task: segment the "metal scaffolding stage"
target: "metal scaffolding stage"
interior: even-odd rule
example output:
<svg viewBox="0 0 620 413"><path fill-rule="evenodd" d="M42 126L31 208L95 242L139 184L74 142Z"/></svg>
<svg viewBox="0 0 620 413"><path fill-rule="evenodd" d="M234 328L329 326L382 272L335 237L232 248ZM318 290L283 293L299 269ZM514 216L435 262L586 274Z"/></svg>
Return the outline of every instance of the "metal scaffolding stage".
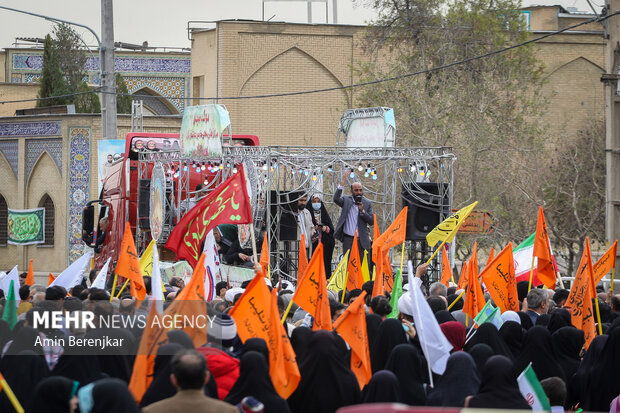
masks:
<svg viewBox="0 0 620 413"><path fill-rule="evenodd" d="M371 148L274 146L264 147L223 147L223 158L185 159L180 157L179 152L142 152L139 157L139 180L147 181L151 167L157 162L161 162L167 172L168 188L174 188L174 198L168 189L166 207L169 216L176 215L176 220L168 218L158 244L163 245L174 224L180 217L183 207L181 199L187 194L194 195L189 186L191 170L205 177L205 185L201 192L207 193L215 188L236 171L236 165L244 164L251 198L256 233L267 230L271 253L271 274L292 280L296 279L298 250L295 210L290 207L303 196L321 195L335 226L341 211L331 199L341 181L342 175L346 174L348 184L357 181L362 183L365 197L371 201L381 231L385 230L402 208L405 198L419 207L438 212L442 220L450 214L452 203L453 164L456 158L448 147L421 148ZM427 256L428 249L422 240L408 242L408 258L418 262ZM136 242L139 250L145 248L150 240L148 230L139 226L136 232ZM341 251L341 244L337 242L333 261L335 265ZM144 194L139 192L138 203ZM349 191L345 185L344 195Z"/></svg>

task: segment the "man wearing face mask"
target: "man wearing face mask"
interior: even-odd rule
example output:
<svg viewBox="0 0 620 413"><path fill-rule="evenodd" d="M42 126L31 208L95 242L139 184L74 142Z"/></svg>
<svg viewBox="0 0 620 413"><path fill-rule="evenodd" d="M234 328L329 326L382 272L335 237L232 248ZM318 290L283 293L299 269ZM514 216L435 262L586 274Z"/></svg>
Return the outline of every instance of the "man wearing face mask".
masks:
<svg viewBox="0 0 620 413"><path fill-rule="evenodd" d="M331 277L332 269L332 258L335 242L333 234L334 234L334 229L332 221L323 203L320 195L316 194L311 197L311 204L307 207L311 212L313 224L316 232L312 240L312 246L315 251L319 241L323 244L324 257L325 273L327 278Z"/></svg>
<svg viewBox="0 0 620 413"><path fill-rule="evenodd" d="M333 199L334 203L341 207L342 211L337 223L334 237L343 243L343 253L351 249L355 232L357 230L359 253L362 258L365 250L371 255L370 249L371 247L368 225L373 225L373 214L371 201L363 197L363 188L361 182L354 182L351 186L351 196L342 196L343 190L347 176L353 170L345 170L343 174L341 182L334 194Z"/></svg>

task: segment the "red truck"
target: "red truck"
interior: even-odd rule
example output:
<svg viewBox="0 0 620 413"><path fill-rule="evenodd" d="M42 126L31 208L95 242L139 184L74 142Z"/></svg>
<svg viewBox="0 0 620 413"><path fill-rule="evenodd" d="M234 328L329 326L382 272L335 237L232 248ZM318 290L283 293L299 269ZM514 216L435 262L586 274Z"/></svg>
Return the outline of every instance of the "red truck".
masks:
<svg viewBox="0 0 620 413"><path fill-rule="evenodd" d="M137 225L148 227L148 217L144 223L144 214L139 212L145 208L148 210L148 202L144 205L139 205L139 199L145 199L138 194L144 187L143 183L150 180L154 162L142 162L142 169L146 166L146 170L139 174L139 154L143 153L164 151L169 154L178 153L180 157L179 134L173 134L132 132L126 135L125 150L123 156L114 162L108 169L99 198L88 203L83 212L82 231L82 238L84 242L95 248L95 268L100 269L110 256L113 263L117 259L123 237L126 222L129 222L135 239ZM192 192L196 186L209 181L215 175L201 163L195 163L190 161L190 165L181 165L177 162L167 163L177 169L186 166L189 173L189 188ZM256 135L232 135L232 146L259 146L259 140ZM179 175L168 169L169 178L175 186L178 185ZM186 190L182 190L181 202L190 196ZM102 223L103 218L107 218L107 225ZM146 245L137 245L138 251ZM97 215L97 224L95 229L95 219ZM97 207L98 213L94 214Z"/></svg>

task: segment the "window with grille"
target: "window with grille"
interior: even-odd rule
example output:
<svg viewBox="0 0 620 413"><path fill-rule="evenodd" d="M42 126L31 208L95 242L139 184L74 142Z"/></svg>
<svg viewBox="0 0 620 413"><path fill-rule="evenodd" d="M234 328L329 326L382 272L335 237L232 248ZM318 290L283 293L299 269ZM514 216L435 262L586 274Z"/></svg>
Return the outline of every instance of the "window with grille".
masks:
<svg viewBox="0 0 620 413"><path fill-rule="evenodd" d="M8 207L5 198L0 194L0 247L7 247L8 230L7 225L8 227Z"/></svg>
<svg viewBox="0 0 620 413"><path fill-rule="evenodd" d="M50 246L54 246L54 234L55 214L54 203L49 195L45 194L39 203L39 207L45 208L45 242L39 245Z"/></svg>

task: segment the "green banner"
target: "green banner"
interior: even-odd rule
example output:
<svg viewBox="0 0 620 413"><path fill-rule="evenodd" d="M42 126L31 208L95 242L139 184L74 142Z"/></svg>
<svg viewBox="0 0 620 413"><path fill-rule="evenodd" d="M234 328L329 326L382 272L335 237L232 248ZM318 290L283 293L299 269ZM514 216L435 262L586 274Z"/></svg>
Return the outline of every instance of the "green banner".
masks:
<svg viewBox="0 0 620 413"><path fill-rule="evenodd" d="M45 242L45 208L37 208L26 210L16 210L8 209L8 238L7 243L15 245L21 245L40 244Z"/></svg>

